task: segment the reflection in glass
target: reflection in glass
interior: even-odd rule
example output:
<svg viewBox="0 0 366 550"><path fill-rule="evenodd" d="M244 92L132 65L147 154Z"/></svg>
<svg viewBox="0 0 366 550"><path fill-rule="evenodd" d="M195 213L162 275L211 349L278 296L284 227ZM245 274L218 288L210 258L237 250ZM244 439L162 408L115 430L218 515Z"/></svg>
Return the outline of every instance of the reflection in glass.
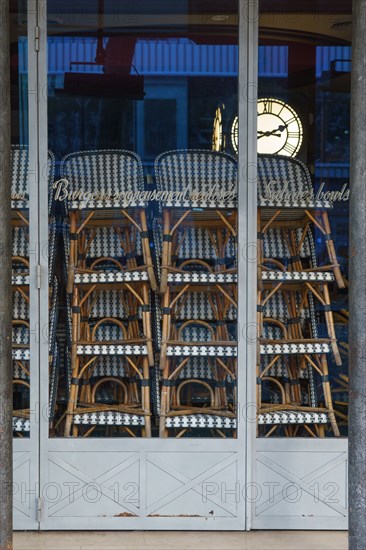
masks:
<svg viewBox="0 0 366 550"><path fill-rule="evenodd" d="M49 147L55 156L55 179L50 196L50 227L56 226L56 258L50 283L50 302L58 291L59 303L55 350L50 357L58 356L58 373L50 387L53 412L50 427L52 437L236 437L237 334L237 161L230 140L231 123L237 112L238 56L237 1L228 1L226 18L217 17L215 6L205 2L169 2L162 0L134 5L132 14L129 5L118 2L88 3L88 18L76 6L72 14L63 11L63 6L50 4L48 30L48 89ZM219 129L213 122L219 104L221 116Z"/></svg>
<svg viewBox="0 0 366 550"><path fill-rule="evenodd" d="M259 60L258 138L258 239L259 255L257 400L259 436L316 437L347 435L348 367L347 326L348 191L349 165L350 28L346 25L323 27L319 23L329 16L326 5L319 0L316 5L310 34L299 32L298 25L309 28L308 14L301 12L296 22L286 21L280 11L269 12L264 0L261 5ZM349 5L345 2L332 17L336 18L349 17ZM275 37L278 23L281 28L281 38Z"/></svg>
<svg viewBox="0 0 366 550"><path fill-rule="evenodd" d="M22 7L12 6L10 15L11 19L10 33L11 49L11 135L12 142L11 157L11 213L12 235L12 292L13 304L12 327L13 389L13 437L30 437L30 338L31 332L29 291L30 287L29 270L30 251L31 245L29 241L29 199L28 176L29 165L28 146L28 91L27 38L27 23L26 7L23 3Z"/></svg>

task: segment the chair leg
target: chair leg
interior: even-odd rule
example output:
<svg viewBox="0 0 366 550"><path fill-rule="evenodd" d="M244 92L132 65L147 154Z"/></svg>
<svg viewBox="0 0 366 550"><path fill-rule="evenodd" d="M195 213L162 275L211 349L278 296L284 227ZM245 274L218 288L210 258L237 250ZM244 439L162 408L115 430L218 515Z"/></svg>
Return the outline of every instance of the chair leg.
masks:
<svg viewBox="0 0 366 550"><path fill-rule="evenodd" d="M163 209L163 236L162 259L161 272L160 291L161 295L165 293L167 289L168 267L170 264L171 238L170 215L167 209Z"/></svg>
<svg viewBox="0 0 366 550"><path fill-rule="evenodd" d="M149 365L152 366L154 365L154 356L152 340L151 321L151 310L147 311L143 311L142 315L143 319L143 327L147 342L147 346L149 362ZM142 294L143 302L145 306L149 306L149 293L147 285L142 284Z"/></svg>
<svg viewBox="0 0 366 550"><path fill-rule="evenodd" d="M337 367L342 365L342 361L339 350L334 326L334 322L333 313L330 308L331 304L329 292L328 285L325 284L323 288L324 299L326 306L327 311L325 311L325 317L328 330L329 337L331 338L331 346Z"/></svg>
<svg viewBox="0 0 366 550"><path fill-rule="evenodd" d="M146 265L152 291L157 291L157 286L155 274L152 259L149 240L148 235L148 230L146 218L146 213L144 209L140 209L140 217L142 232L142 241L143 253Z"/></svg>
<svg viewBox="0 0 366 550"><path fill-rule="evenodd" d="M168 286L163 297L163 304L162 327L162 340L160 354L160 368L163 372L165 368L167 360L167 342L170 338L171 324L170 301L170 293Z"/></svg>
<svg viewBox="0 0 366 550"><path fill-rule="evenodd" d="M336 253L334 243L332 238L331 229L327 212L322 212L322 218L326 234L326 245L330 261L333 266L333 270L335 278L336 278L337 284L340 289L345 288L345 284L343 279L339 265L338 259Z"/></svg>
<svg viewBox="0 0 366 550"><path fill-rule="evenodd" d="M323 376L323 381L322 383L325 401L326 406L328 410L329 419L335 436L340 436L340 434L336 418L333 409L332 397L331 392L329 380L329 376L327 360L325 356L326 355L322 355L320 359L322 368Z"/></svg>

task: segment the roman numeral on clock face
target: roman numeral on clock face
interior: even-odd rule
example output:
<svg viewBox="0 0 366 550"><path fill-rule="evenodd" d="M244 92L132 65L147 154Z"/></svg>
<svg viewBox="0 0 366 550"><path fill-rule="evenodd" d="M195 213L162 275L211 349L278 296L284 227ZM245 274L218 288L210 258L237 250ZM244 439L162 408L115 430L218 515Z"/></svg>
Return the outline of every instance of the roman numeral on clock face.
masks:
<svg viewBox="0 0 366 550"><path fill-rule="evenodd" d="M284 122L288 125L297 120L296 117L293 117L289 119Z"/></svg>
<svg viewBox="0 0 366 550"><path fill-rule="evenodd" d="M272 102L270 101L264 101L263 104L263 113L272 113Z"/></svg>
<svg viewBox="0 0 366 550"><path fill-rule="evenodd" d="M283 150L285 150L287 152L291 155L292 155L296 148L292 145L288 143L287 142L283 148Z"/></svg>

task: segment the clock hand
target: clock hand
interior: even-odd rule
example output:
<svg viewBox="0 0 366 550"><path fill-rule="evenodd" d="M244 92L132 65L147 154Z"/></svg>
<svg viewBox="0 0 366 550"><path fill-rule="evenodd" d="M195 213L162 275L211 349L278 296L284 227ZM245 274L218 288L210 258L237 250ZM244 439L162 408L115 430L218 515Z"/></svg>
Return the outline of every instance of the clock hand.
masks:
<svg viewBox="0 0 366 550"><path fill-rule="evenodd" d="M274 130L273 132L258 132L258 134L262 134L258 136L257 139L259 139L263 137L268 137L272 136L277 137L281 137L281 134L278 134L272 133L278 130Z"/></svg>
<svg viewBox="0 0 366 550"><path fill-rule="evenodd" d="M279 125L278 128L271 131L259 131L256 133L261 134L257 139L261 139L260 138L265 136L268 137L273 136L277 137L281 137L281 134L274 133L279 131L282 132L286 129L287 125Z"/></svg>

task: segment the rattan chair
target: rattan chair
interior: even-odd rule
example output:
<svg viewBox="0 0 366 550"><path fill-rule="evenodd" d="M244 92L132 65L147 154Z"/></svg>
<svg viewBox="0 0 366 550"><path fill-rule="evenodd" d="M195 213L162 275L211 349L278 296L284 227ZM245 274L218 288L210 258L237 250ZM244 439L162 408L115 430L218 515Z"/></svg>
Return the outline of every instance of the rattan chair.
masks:
<svg viewBox="0 0 366 550"><path fill-rule="evenodd" d="M237 163L236 159L224 153L200 150L177 150L163 153L155 160L155 170L157 189L160 194L163 237L161 264L160 292L165 293L168 282L175 282L181 278L183 270L185 279L189 278L187 269L183 269L181 259L185 256L184 250L190 250L193 256L188 254L188 259L202 261L208 257L211 272L227 273L233 280L235 273L231 256L228 264L227 251L237 236L236 223Z"/></svg>
<svg viewBox="0 0 366 550"><path fill-rule="evenodd" d="M257 175L258 187L258 225L259 251L263 250L261 242L264 233L274 229L280 229L288 244L294 263L298 262L299 251L302 246L302 242L310 226L319 230L324 239L329 258L329 264L327 265L305 267L299 271L332 271L339 288L344 288L344 283L336 253L327 211L332 208L332 203L326 200L318 199L315 193L308 168L303 162L286 156L276 155L258 155ZM263 258L259 257L259 265Z"/></svg>
<svg viewBox="0 0 366 550"><path fill-rule="evenodd" d="M229 433L233 436L236 426L236 349L237 345L236 324L237 317L236 308L231 302L225 303L225 309L222 305L223 294L215 287L209 288L198 285L192 285L183 292L179 285L169 285L165 297L169 294L171 307L158 310L162 318L162 322L157 321L157 325L160 329L155 346L159 353L161 378L160 417L160 433L163 438L174 433L179 438L188 430L195 428L214 430L222 437ZM181 406L181 395L185 395L185 405ZM202 390L207 396L201 396Z"/></svg>
<svg viewBox="0 0 366 550"><path fill-rule="evenodd" d="M69 436L73 426L73 436L78 435L78 425L89 425L88 436L97 425L121 426L129 435L133 435L132 428L137 427L143 430L143 435L149 438L151 434L150 405L150 378L147 340L143 333L143 313L138 303L131 304L131 296L120 290L104 289L85 293L81 301L77 295L80 289L74 287L72 338L72 373L65 427L65 436ZM98 398L101 386L107 384L117 385L120 390L117 397L104 401Z"/></svg>
<svg viewBox="0 0 366 550"><path fill-rule="evenodd" d="M265 434L268 436L281 425L286 425L285 431L286 435L297 435L299 426L303 426L308 434L323 436L324 432L322 426L329 423L335 436L340 436L333 408L329 378L327 355L330 351L329 339L318 338L312 295L308 296L308 305L304 308L302 291L296 290L284 291L280 290L270 296L263 302L258 315L259 341L257 377L258 425L271 425L271 429ZM272 386L272 391L279 396L278 402L263 402L263 384ZM316 378L320 381L325 406L318 406L316 392ZM308 403L304 403L303 394L304 380L307 385ZM275 367L281 372L281 376L273 376ZM314 425L315 433L309 426ZM302 377L303 383L299 382Z"/></svg>
<svg viewBox="0 0 366 550"><path fill-rule="evenodd" d="M119 257L124 256L128 258L127 270L134 272L135 278L139 272L141 280L145 280L143 272L147 272L151 289L156 290L155 274L152 262L146 216L146 203L139 194L144 191L144 180L141 159L134 153L122 150L77 151L62 158L60 170L63 188L55 191L55 200L65 199L69 216L70 228L70 260L71 280L81 272L85 277L88 273L83 264L83 256L93 244L95 231L110 228L109 237L113 240L112 233L115 232L120 245ZM135 246L139 238L141 242L143 264L138 266L136 262L137 251ZM66 184L69 195L64 197ZM116 274L116 282L120 281ZM105 250L100 255L105 256ZM93 273L88 272L91 278Z"/></svg>

